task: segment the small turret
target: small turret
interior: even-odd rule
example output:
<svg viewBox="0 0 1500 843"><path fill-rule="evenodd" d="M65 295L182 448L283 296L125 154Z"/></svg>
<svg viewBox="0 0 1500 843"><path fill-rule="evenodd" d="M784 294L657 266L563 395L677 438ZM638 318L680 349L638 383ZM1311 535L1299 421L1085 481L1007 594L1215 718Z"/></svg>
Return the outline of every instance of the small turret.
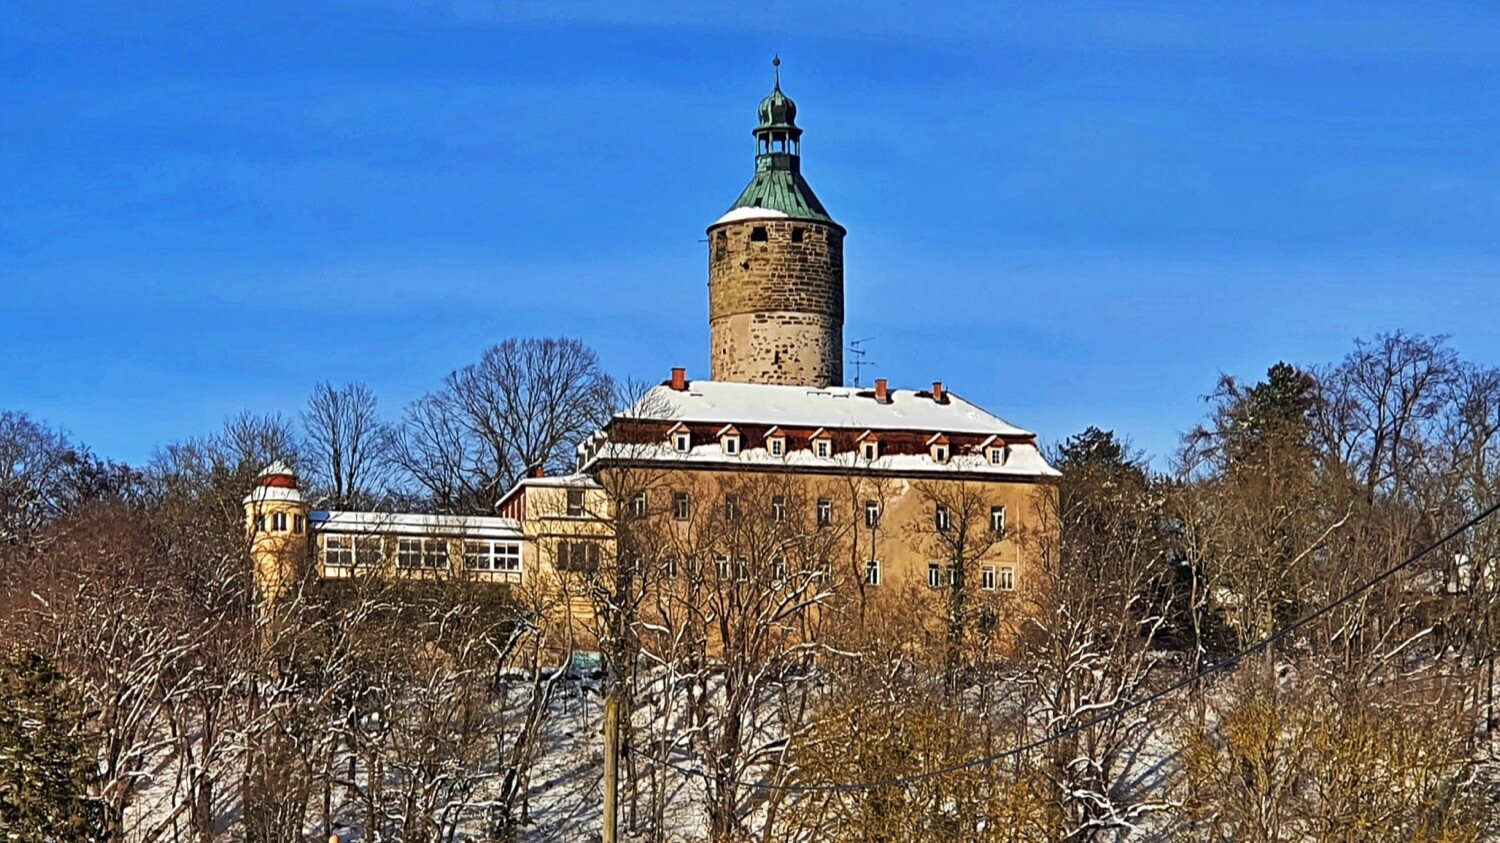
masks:
<svg viewBox="0 0 1500 843"><path fill-rule="evenodd" d="M259 473L257 484L244 499L247 531L255 590L260 599L270 603L285 595L290 589L301 563L308 559L308 522L309 508L300 492L294 470L278 459Z"/></svg>

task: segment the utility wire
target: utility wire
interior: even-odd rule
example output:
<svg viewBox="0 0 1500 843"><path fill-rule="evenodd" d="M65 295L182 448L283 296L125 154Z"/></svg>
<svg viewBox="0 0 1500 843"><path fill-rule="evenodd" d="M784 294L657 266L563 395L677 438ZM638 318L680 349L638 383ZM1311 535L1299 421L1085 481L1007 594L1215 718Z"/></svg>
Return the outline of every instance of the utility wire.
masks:
<svg viewBox="0 0 1500 843"><path fill-rule="evenodd" d="M1221 672L1315 622L1341 606L1351 602L1488 518L1500 510L1500 500L1404 561L1384 571L1335 600L1287 625L1239 651L1151 694L1042 738L993 754L938 769L902 776L865 782L799 785L782 785L726 779L698 769L688 767L636 750L636 754L651 763L685 775L756 790L795 793L828 793L858 791L901 786L993 764L1037 749L1147 706L1217 673Z"/></svg>

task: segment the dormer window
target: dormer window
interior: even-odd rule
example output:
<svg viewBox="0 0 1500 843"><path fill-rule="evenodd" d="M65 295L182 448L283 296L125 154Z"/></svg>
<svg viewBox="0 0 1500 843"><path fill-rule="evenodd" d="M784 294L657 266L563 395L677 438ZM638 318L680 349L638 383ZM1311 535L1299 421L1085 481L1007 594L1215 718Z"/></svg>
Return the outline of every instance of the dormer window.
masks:
<svg viewBox="0 0 1500 843"><path fill-rule="evenodd" d="M860 456L864 461L873 461L879 457L879 444L872 431L866 431L856 439Z"/></svg>
<svg viewBox="0 0 1500 843"><path fill-rule="evenodd" d="M717 432L722 451L725 455L736 456L741 452L741 434L733 425L726 425Z"/></svg>
<svg viewBox="0 0 1500 843"><path fill-rule="evenodd" d="M692 439L690 431L685 425L678 423L668 431L669 441L673 450L679 453L688 453L692 447Z"/></svg>
<svg viewBox="0 0 1500 843"><path fill-rule="evenodd" d="M833 453L832 440L830 435L824 429L820 428L809 437L811 450L816 457L823 458L831 457Z"/></svg>
<svg viewBox="0 0 1500 843"><path fill-rule="evenodd" d="M781 457L785 455L786 451L786 438L783 432L777 427L772 426L765 434L765 446L768 454L774 457Z"/></svg>
<svg viewBox="0 0 1500 843"><path fill-rule="evenodd" d="M947 463L951 454L949 439L944 435L940 433L934 435L925 442L929 448L929 452L933 460L938 463Z"/></svg>
<svg viewBox="0 0 1500 843"><path fill-rule="evenodd" d="M1000 446L993 446L988 449L989 459L989 463L994 466L1000 466L1005 464L1005 448Z"/></svg>

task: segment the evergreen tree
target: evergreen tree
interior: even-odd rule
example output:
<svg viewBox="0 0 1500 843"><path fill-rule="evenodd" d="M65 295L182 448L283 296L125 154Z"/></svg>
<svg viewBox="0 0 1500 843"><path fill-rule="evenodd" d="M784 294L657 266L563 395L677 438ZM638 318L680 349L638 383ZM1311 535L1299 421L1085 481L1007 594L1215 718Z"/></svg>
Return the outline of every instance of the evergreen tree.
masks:
<svg viewBox="0 0 1500 843"><path fill-rule="evenodd" d="M101 812L89 793L98 775L77 696L51 662L39 653L18 648L0 658L0 825L6 840L27 843L97 840L103 838Z"/></svg>

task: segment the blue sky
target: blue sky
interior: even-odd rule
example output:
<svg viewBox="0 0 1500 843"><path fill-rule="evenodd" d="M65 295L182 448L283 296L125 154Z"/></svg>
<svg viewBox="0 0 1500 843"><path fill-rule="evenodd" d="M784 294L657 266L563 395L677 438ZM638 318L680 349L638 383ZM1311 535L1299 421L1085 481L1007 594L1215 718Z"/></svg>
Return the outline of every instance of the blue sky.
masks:
<svg viewBox="0 0 1500 843"><path fill-rule="evenodd" d="M126 4L20 0L0 7L0 408L28 410L115 458L140 461L159 445L209 431L238 410L296 412L317 380L368 382L391 416L491 343L510 336L572 335L594 346L615 375L659 379L675 364L707 374L705 227L731 203L752 172L754 105L770 86L770 54L782 53L784 89L798 101L806 176L847 229L847 338L868 337L874 374L906 387L938 380L1014 422L1056 439L1092 424L1114 428L1157 456L1169 454L1222 371L1254 378L1279 359L1311 364L1339 358L1357 337L1397 328L1447 335L1466 358L1500 365L1500 101L1500 5L1475 3L958 3L923 11L898 3L494 2L487 0Z"/></svg>

